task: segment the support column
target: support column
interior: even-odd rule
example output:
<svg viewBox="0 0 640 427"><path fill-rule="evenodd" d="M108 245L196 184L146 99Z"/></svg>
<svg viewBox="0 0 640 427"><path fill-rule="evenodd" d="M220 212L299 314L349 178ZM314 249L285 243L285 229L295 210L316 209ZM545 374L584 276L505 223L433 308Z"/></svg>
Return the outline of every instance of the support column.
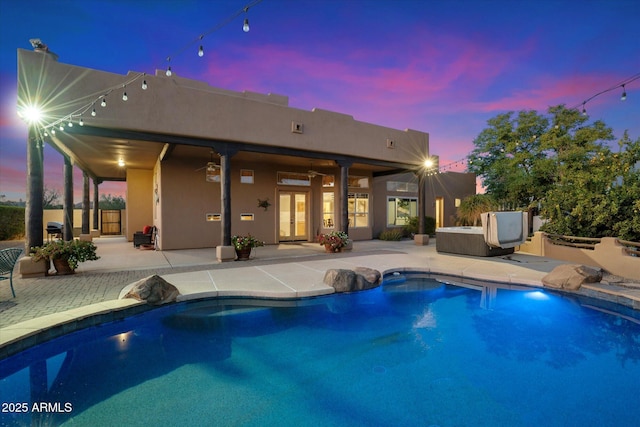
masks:
<svg viewBox="0 0 640 427"><path fill-rule="evenodd" d="M68 241L73 240L73 167L70 158L64 155L64 181L63 204L63 222L64 226L63 235L63 240Z"/></svg>
<svg viewBox="0 0 640 427"><path fill-rule="evenodd" d="M83 190L82 213L82 234L88 235L90 232L89 222L90 216L90 196L89 177L87 173L83 171Z"/></svg>
<svg viewBox="0 0 640 427"><path fill-rule="evenodd" d="M416 245L428 245L429 241L429 235L425 234L426 198L426 191L425 186L427 182L425 169L422 169L417 172L418 178L418 213L417 211L418 219L418 233L414 237L414 241Z"/></svg>
<svg viewBox="0 0 640 427"><path fill-rule="evenodd" d="M94 186L93 195L93 223L92 230L99 230L99 193L98 188L100 181L94 178L93 181Z"/></svg>
<svg viewBox="0 0 640 427"><path fill-rule="evenodd" d="M418 198L418 234L425 234L425 213L426 211L425 206L426 202L425 198L426 194L425 189L426 180L424 171L420 171L418 174L418 185L419 189Z"/></svg>
<svg viewBox="0 0 640 427"><path fill-rule="evenodd" d="M337 162L340 167L340 230L348 234L349 225L348 206L348 174L349 168L352 164L352 162L344 161L342 160Z"/></svg>
<svg viewBox="0 0 640 427"><path fill-rule="evenodd" d="M236 154L237 150L229 147L225 147L221 150L217 150L220 156L220 173L221 203L221 245L216 248L216 253L218 261L227 261L235 259L235 250L232 245L231 240L231 161L231 157Z"/></svg>
<svg viewBox="0 0 640 427"><path fill-rule="evenodd" d="M43 242L43 194L44 190L43 167L43 143L38 136L36 131L33 126L30 126L28 131L27 152L27 172L26 195L25 224L25 254L29 254L31 247L42 246Z"/></svg>

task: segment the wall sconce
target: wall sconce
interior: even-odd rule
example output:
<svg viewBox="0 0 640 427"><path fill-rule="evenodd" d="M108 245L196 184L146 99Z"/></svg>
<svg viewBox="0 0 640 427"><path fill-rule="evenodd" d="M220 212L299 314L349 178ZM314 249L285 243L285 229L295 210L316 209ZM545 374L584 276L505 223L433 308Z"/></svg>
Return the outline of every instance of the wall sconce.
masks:
<svg viewBox="0 0 640 427"><path fill-rule="evenodd" d="M121 157L118 161L118 165L119 167L123 167L125 166L125 162Z"/></svg>

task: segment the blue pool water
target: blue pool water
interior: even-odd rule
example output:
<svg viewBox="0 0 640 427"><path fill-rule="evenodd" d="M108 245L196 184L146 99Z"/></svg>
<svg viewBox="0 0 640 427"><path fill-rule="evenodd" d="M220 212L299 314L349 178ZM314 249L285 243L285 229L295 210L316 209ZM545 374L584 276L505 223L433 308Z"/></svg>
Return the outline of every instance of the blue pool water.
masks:
<svg viewBox="0 0 640 427"><path fill-rule="evenodd" d="M221 300L171 305L122 321L83 330L39 346L0 362L1 425L142 426L160 425L279 426L634 426L640 419L640 314L631 310L599 306L597 302L533 290L506 290L494 286L460 287L415 277L405 281L401 276L374 290L295 301Z"/></svg>

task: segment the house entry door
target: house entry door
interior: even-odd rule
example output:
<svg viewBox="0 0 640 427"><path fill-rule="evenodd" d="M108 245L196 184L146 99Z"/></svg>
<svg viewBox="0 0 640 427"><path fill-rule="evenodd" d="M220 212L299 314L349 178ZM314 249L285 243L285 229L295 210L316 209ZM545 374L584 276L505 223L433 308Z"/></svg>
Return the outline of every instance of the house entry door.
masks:
<svg viewBox="0 0 640 427"><path fill-rule="evenodd" d="M285 241L308 240L307 221L307 206L308 204L306 192L279 192L279 241Z"/></svg>

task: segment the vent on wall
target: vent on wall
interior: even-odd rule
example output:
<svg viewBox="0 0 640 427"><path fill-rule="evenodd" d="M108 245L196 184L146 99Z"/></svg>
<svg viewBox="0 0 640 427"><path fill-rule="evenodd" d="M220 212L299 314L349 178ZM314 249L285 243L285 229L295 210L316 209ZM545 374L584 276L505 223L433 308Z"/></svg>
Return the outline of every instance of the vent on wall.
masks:
<svg viewBox="0 0 640 427"><path fill-rule="evenodd" d="M395 141L391 139L387 139L386 142L386 146L391 149L395 148Z"/></svg>
<svg viewBox="0 0 640 427"><path fill-rule="evenodd" d="M294 121L292 121L291 126L291 132L293 133L297 133L302 134L304 129L302 123Z"/></svg>

